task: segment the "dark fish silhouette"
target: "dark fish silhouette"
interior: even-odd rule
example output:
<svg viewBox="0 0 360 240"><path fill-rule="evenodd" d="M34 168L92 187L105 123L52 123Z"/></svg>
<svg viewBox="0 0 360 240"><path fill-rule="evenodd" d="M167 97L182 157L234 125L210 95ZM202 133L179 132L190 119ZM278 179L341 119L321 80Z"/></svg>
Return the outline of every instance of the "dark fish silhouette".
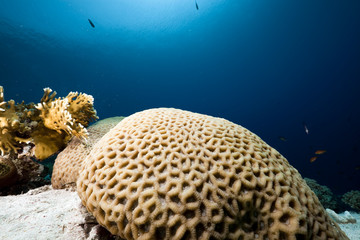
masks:
<svg viewBox="0 0 360 240"><path fill-rule="evenodd" d="M195 5L197 10L199 10L198 4L197 4L196 0L195 1Z"/></svg>
<svg viewBox="0 0 360 240"><path fill-rule="evenodd" d="M277 137L282 141L285 141L283 142L287 141L287 138L286 138L282 136Z"/></svg>
<svg viewBox="0 0 360 240"><path fill-rule="evenodd" d="M89 18L88 20L89 22L92 27L95 28L95 26L91 20Z"/></svg>

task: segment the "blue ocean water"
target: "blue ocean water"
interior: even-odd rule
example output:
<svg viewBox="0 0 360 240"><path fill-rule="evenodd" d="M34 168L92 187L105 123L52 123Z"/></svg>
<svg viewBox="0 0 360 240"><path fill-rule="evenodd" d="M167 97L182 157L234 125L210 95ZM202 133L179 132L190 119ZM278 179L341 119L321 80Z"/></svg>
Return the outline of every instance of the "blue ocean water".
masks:
<svg viewBox="0 0 360 240"><path fill-rule="evenodd" d="M38 102L42 96L44 87L49 87L58 92L58 96L65 96L72 90L94 95L96 109L100 119L115 116L126 116L141 110L157 107L173 107L224 118L248 128L281 153L305 177L315 178L320 184L329 186L337 194L360 188L360 13L360 1L352 0L346 1L324 0L315 1L263 0L197 0L198 10L193 0L76 0L36 0L0 0L0 84L5 90L5 100L13 99L17 102ZM311 163L315 150L324 150L328 151ZM89 24L88 18L94 23L94 28ZM306 135L304 123L309 131Z"/></svg>

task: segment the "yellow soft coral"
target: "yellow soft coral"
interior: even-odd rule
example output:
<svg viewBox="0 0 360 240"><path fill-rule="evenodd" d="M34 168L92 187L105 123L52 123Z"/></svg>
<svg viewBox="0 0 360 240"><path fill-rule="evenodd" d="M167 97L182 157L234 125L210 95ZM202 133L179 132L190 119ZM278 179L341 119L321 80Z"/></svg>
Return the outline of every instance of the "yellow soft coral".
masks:
<svg viewBox="0 0 360 240"><path fill-rule="evenodd" d="M88 134L86 127L88 127L90 121L94 121L98 118L96 114L96 110L93 107L94 98L90 95L83 93L74 92L70 92L66 98L69 103L68 111L69 111L73 118L73 135L82 139L87 138Z"/></svg>
<svg viewBox="0 0 360 240"><path fill-rule="evenodd" d="M88 135L86 128L90 121L97 119L96 112L93 108L93 97L86 94L74 92L70 92L68 96L64 98L55 98L56 93L49 88L44 88L44 93L39 104L35 105L34 103L26 104L22 103L15 105L13 99L5 103L3 89L0 85L0 150L2 154L9 153L16 153L20 148L30 144L33 148L32 152L34 156L40 160L47 158L64 147L73 136L86 139Z"/></svg>
<svg viewBox="0 0 360 240"><path fill-rule="evenodd" d="M13 151L15 152L17 151L16 142L12 136L12 134L6 128L2 128L0 134L0 147L1 155L3 156L5 153Z"/></svg>
<svg viewBox="0 0 360 240"><path fill-rule="evenodd" d="M44 88L43 91L44 89L44 94L40 101L42 103L47 103L53 101L53 100L56 95L56 91L53 92L51 88Z"/></svg>
<svg viewBox="0 0 360 240"><path fill-rule="evenodd" d="M3 155L8 152L16 152L18 148L16 140L12 130L17 127L18 127L19 123L18 117L17 117L15 109L15 104L13 100L11 100L7 102L4 101L4 98L3 87L0 86L0 140L0 147L1 155Z"/></svg>
<svg viewBox="0 0 360 240"><path fill-rule="evenodd" d="M97 119L96 112L93 107L94 98L90 95L82 93L74 92L70 92L66 98L68 99L69 105L68 111L70 112L74 119L76 119L78 123L85 127L87 127L88 126L90 121L93 121Z"/></svg>
<svg viewBox="0 0 360 240"><path fill-rule="evenodd" d="M70 92L67 97L60 99L60 98L53 100L55 96L54 94L50 95L52 90L48 88L43 89L45 92L43 98L42 97L43 102L39 103L36 108L41 111L40 117L43 119L44 127L55 130L59 133L64 132L71 136L76 136L82 139L86 139L88 134L86 128L89 124L89 122L97 119L96 112L93 108L93 96L85 94L76 92Z"/></svg>
<svg viewBox="0 0 360 240"><path fill-rule="evenodd" d="M67 100L66 98L64 99L57 99L51 102L45 103L39 103L36 107L37 109L41 111L40 117L43 119L44 126L49 129L56 130L59 134L63 131L70 135L71 135L72 131L71 124L72 126L72 117L70 113L67 109L69 105Z"/></svg>
<svg viewBox="0 0 360 240"><path fill-rule="evenodd" d="M32 150L32 155L36 157L37 159L42 160L47 158L65 147L67 142L70 140L70 135L68 135L64 133L59 134L57 131L44 128L41 128L33 132L32 142L35 146Z"/></svg>
<svg viewBox="0 0 360 240"><path fill-rule="evenodd" d="M66 144L73 135L81 139L86 139L88 135L86 128L89 124L90 121L97 119L96 112L93 108L93 96L76 92L70 92L67 97L54 99L56 92L51 94L52 90L49 88L45 88L42 102L38 104L36 108L41 111L40 115L46 128L57 131L60 135L64 133L69 137L57 137L63 139ZM35 154L38 158L52 155L51 152L55 153L59 149L55 147L60 145L58 143L52 144L45 144L38 137L37 140L38 145L34 148L43 149L44 154L39 154L41 153L35 149ZM49 145L49 149L45 146Z"/></svg>

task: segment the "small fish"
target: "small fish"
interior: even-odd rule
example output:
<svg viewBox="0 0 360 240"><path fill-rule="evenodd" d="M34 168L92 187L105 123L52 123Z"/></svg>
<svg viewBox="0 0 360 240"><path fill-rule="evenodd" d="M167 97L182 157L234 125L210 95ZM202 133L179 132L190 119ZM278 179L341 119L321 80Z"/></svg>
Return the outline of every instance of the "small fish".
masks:
<svg viewBox="0 0 360 240"><path fill-rule="evenodd" d="M305 122L303 122L304 129L307 135L309 134L309 131L307 127Z"/></svg>
<svg viewBox="0 0 360 240"><path fill-rule="evenodd" d="M88 20L89 22L92 27L95 28L95 26L91 20L89 18Z"/></svg>
<svg viewBox="0 0 360 240"><path fill-rule="evenodd" d="M355 167L355 170L360 170L360 165L359 165Z"/></svg>
<svg viewBox="0 0 360 240"><path fill-rule="evenodd" d="M326 150L318 150L314 152L316 153L315 154L319 155L323 154L327 152Z"/></svg>
<svg viewBox="0 0 360 240"><path fill-rule="evenodd" d="M195 1L195 5L197 10L199 10L198 4L196 0Z"/></svg>
<svg viewBox="0 0 360 240"><path fill-rule="evenodd" d="M314 162L317 158L317 156L313 156L315 157L310 158L310 162Z"/></svg>
<svg viewBox="0 0 360 240"><path fill-rule="evenodd" d="M283 142L287 141L287 138L286 138L282 136L277 137L282 141L285 141Z"/></svg>

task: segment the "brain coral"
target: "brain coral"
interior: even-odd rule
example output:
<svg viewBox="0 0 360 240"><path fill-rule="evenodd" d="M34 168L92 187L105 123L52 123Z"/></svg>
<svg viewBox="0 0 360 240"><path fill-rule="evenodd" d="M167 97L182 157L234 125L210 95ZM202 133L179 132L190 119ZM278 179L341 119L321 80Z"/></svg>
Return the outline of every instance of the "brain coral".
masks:
<svg viewBox="0 0 360 240"><path fill-rule="evenodd" d="M98 221L112 233L126 239L291 239L348 239L335 222L331 220L315 195L309 188L296 169L292 167L284 157L264 142L259 137L248 130L227 120L175 109L158 108L136 113L126 118L104 136L95 146L84 162L77 184L77 189L82 202Z"/></svg>
<svg viewBox="0 0 360 240"><path fill-rule="evenodd" d="M89 136L86 142L77 137L73 138L68 145L57 157L54 164L52 176L51 180L53 188L63 188L67 186L70 186L76 182L82 162L90 152L94 144L106 133L112 128L118 124L124 117L112 117L99 121L92 125L87 129Z"/></svg>

